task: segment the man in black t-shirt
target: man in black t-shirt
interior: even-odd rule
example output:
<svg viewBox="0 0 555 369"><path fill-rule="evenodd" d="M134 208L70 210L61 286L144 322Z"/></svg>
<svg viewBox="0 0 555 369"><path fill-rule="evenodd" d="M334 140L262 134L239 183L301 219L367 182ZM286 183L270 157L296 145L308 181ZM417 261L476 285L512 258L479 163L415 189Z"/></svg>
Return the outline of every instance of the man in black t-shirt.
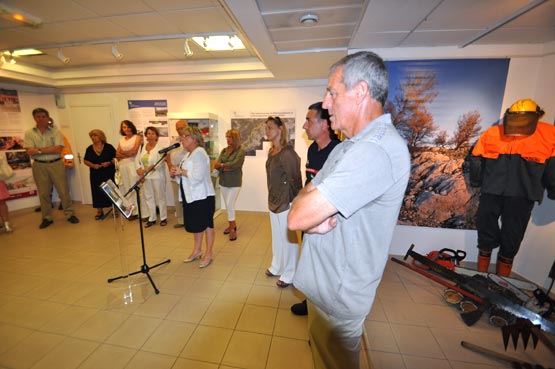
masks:
<svg viewBox="0 0 555 369"><path fill-rule="evenodd" d="M312 180L323 166L329 155L332 151L340 142L337 136L330 126L329 115L327 109L322 109L322 102L318 102L309 106L306 116L306 120L303 127L309 139L313 141L308 150L306 166L306 177L305 186ZM291 311L296 315L307 315L307 310L306 299L300 303L295 304L291 306Z"/></svg>

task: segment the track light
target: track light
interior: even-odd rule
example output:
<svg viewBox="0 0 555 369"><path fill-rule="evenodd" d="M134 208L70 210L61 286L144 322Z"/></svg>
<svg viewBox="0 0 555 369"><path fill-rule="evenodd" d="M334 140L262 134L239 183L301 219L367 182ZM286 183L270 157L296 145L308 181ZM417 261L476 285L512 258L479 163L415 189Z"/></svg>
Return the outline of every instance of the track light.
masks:
<svg viewBox="0 0 555 369"><path fill-rule="evenodd" d="M12 65L17 63L13 55L12 54L9 61L10 65L11 63Z"/></svg>
<svg viewBox="0 0 555 369"><path fill-rule="evenodd" d="M203 39L203 47L206 49L208 46L208 39L209 38L205 37Z"/></svg>
<svg viewBox="0 0 555 369"><path fill-rule="evenodd" d="M229 36L228 45L231 50L234 50L234 45L232 41L233 41L233 36Z"/></svg>
<svg viewBox="0 0 555 369"><path fill-rule="evenodd" d="M2 1L0 4L0 17L21 23L31 27L38 27L42 25L43 21L38 17L31 14L27 13L8 4Z"/></svg>
<svg viewBox="0 0 555 369"><path fill-rule="evenodd" d="M64 56L64 55L61 48L57 50L57 57L62 63L67 64L69 63L71 59L68 57Z"/></svg>
<svg viewBox="0 0 555 369"><path fill-rule="evenodd" d="M193 52L190 47L189 43L189 39L187 38L185 39L184 48L184 52L185 56L189 57L193 56Z"/></svg>
<svg viewBox="0 0 555 369"><path fill-rule="evenodd" d="M113 56L117 59L115 60L121 61L124 57L125 56L121 53L119 51L116 44L114 44L111 49Z"/></svg>

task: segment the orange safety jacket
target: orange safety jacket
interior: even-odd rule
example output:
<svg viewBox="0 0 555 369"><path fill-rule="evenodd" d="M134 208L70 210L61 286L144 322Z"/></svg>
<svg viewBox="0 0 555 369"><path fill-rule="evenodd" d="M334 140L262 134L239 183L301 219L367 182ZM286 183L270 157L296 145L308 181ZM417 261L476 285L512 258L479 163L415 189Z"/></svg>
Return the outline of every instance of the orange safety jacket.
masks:
<svg viewBox="0 0 555 369"><path fill-rule="evenodd" d="M470 158L470 182L473 187L481 187L481 192L490 194L514 197L523 197L540 203L543 198L544 189L547 189L549 199L555 199L555 126L545 123L539 122L534 133L529 136L504 136L502 124L491 127L482 134L473 149Z"/></svg>

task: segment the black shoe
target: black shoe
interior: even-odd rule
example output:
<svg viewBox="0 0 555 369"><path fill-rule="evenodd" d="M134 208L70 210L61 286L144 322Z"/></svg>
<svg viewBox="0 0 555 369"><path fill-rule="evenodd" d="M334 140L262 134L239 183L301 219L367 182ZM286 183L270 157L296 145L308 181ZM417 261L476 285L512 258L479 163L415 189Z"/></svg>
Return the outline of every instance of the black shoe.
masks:
<svg viewBox="0 0 555 369"><path fill-rule="evenodd" d="M46 228L54 222L51 220L45 219L44 218L39 226L40 229L42 229Z"/></svg>
<svg viewBox="0 0 555 369"><path fill-rule="evenodd" d="M40 212L41 211L41 207L39 207L41 206L37 207L33 210L36 212Z"/></svg>
<svg viewBox="0 0 555 369"><path fill-rule="evenodd" d="M306 299L300 303L295 304L290 307L292 313L299 316L304 316L308 314L307 305Z"/></svg>
<svg viewBox="0 0 555 369"><path fill-rule="evenodd" d="M147 221L144 227L147 228L151 227L156 224L156 221Z"/></svg>
<svg viewBox="0 0 555 369"><path fill-rule="evenodd" d="M61 201L58 207L58 210L63 210L63 207Z"/></svg>
<svg viewBox="0 0 555 369"><path fill-rule="evenodd" d="M74 215L70 216L67 220L69 222L73 224L75 224L79 223L79 219L75 216Z"/></svg>

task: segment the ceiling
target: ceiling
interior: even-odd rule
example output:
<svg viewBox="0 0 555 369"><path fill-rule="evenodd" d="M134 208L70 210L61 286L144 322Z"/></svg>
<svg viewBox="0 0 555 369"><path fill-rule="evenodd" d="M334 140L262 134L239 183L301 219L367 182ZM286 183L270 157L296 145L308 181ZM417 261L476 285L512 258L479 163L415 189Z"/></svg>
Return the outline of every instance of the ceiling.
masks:
<svg viewBox="0 0 555 369"><path fill-rule="evenodd" d="M352 50L449 46L458 48L478 45L527 44L545 45L555 42L555 0L278 0L0 0L4 4L14 6L43 20L37 29L0 18L0 51L31 47L39 48L45 55L17 58L17 64L3 63L0 67L0 82L12 82L66 89L88 86L145 86L153 83L171 85L270 80L305 80L326 78L329 65ZM245 50L207 52L194 43L190 44L193 56L184 56L184 40L192 35L237 34L247 46ZM304 14L315 14L320 20L312 26L302 25L299 20ZM115 43L124 57L121 61L115 59L110 50ZM59 48L71 61L65 65L56 56ZM524 13L496 29L501 24L520 13Z"/></svg>

